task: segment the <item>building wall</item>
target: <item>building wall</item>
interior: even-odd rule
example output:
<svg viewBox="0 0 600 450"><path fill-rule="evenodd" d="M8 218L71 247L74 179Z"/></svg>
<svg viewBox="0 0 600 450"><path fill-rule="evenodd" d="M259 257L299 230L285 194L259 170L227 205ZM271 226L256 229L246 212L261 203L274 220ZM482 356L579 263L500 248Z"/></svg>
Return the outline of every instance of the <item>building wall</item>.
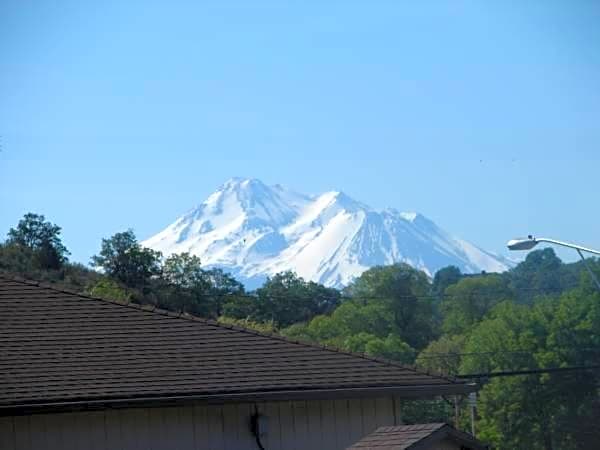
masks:
<svg viewBox="0 0 600 450"><path fill-rule="evenodd" d="M253 450L259 449L250 430L250 418L257 407L260 413L268 417L268 432L261 440L266 450L342 450L380 426L400 424L399 400L391 398L369 399L291 401L242 404L207 405L157 408L144 408L6 417L0 417L0 450L28 450L32 449L91 450Z"/></svg>

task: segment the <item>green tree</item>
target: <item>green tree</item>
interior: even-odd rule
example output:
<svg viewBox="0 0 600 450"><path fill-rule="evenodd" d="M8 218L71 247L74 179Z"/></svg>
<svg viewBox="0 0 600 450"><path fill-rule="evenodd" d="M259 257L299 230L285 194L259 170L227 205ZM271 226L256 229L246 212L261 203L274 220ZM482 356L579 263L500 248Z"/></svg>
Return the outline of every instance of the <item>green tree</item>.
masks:
<svg viewBox="0 0 600 450"><path fill-rule="evenodd" d="M208 317L211 309L207 296L210 287L205 277L199 258L188 253L170 255L162 264L161 281L160 286L156 288L156 295L158 305L164 308L179 311L183 311L192 312L203 316Z"/></svg>
<svg viewBox="0 0 600 450"><path fill-rule="evenodd" d="M186 253L170 255L164 262L162 269L162 287L157 291L158 303L163 307L192 313L204 317L216 319L222 314L223 305L227 300L236 303L244 293L243 285L220 269L203 270L199 257Z"/></svg>
<svg viewBox="0 0 600 450"><path fill-rule="evenodd" d="M243 304L248 296L245 292L244 285L233 277L231 274L225 272L219 268L212 268L204 271L205 279L209 285L209 294L211 309L210 317L218 317L224 315L224 309L226 304ZM245 319L247 316L243 316Z"/></svg>
<svg viewBox="0 0 600 450"><path fill-rule="evenodd" d="M208 288L208 286L204 276L204 272L201 266L201 262L199 257L185 253L173 254L164 261L162 268L162 278L168 283L183 289L190 289L195 287L200 284L204 290Z"/></svg>
<svg viewBox="0 0 600 450"><path fill-rule="evenodd" d="M248 318L254 320L264 322L272 321L278 328L286 327L294 323L307 321L316 315L330 313L340 302L340 293L336 289L328 288L312 281L306 281L292 272L284 272L267 279L261 288L256 290L256 299L247 299L237 305L227 304L224 310L225 314L240 319Z"/></svg>
<svg viewBox="0 0 600 450"><path fill-rule="evenodd" d="M223 296L225 298L229 297L234 299L241 295L245 295L244 285L233 277L231 274L225 272L219 268L212 268L204 271L205 278L209 284L211 292L217 295Z"/></svg>
<svg viewBox="0 0 600 450"><path fill-rule="evenodd" d="M257 331L261 333L270 334L274 333L277 330L272 322L257 322L247 319L236 319L229 317L221 316L218 320L219 323L225 325L237 326L238 327L245 328Z"/></svg>
<svg viewBox="0 0 600 450"><path fill-rule="evenodd" d="M343 343L342 348L346 349L353 352L363 353L369 355L397 361L406 364L410 364L414 361L415 355L415 351L398 336L394 334L390 334L384 338L379 337L365 332L360 333L347 337Z"/></svg>
<svg viewBox="0 0 600 450"><path fill-rule="evenodd" d="M255 296L245 295L240 296L234 296L224 299L222 310L222 316L232 320L238 320L249 321L257 323L261 323L258 318L257 302ZM273 324L273 321L269 322Z"/></svg>
<svg viewBox="0 0 600 450"><path fill-rule="evenodd" d="M578 288L582 290L582 293L594 294L598 292L598 288L595 282L590 275L588 268L595 274L596 278L600 279L600 258L586 258L586 265L581 261L572 264L564 265L565 272L568 272L567 279L573 278L577 280Z"/></svg>
<svg viewBox="0 0 600 450"><path fill-rule="evenodd" d="M295 324L281 331L281 333L291 338L305 341L322 343L350 351L358 352L395 360L405 363L412 363L416 354L415 350L401 338L387 304L380 301L363 304L359 299L345 301L330 315L321 315L315 317L307 323Z"/></svg>
<svg viewBox="0 0 600 450"><path fill-rule="evenodd" d="M417 349L423 348L434 334L433 327L431 298L428 294L430 287L427 275L404 264L398 264L392 266L371 268L362 274L345 292L353 297L345 301L329 315L318 315L305 324L297 324L281 331L284 335L297 339L318 342L350 350L397 360L406 363L413 363Z"/></svg>
<svg viewBox="0 0 600 450"><path fill-rule="evenodd" d="M531 303L536 296L547 294L559 295L562 291L574 287L577 283L577 277L575 272L568 269L556 255L552 248L546 248L528 253L526 259L508 272L509 286L514 291L516 299L520 302Z"/></svg>
<svg viewBox="0 0 600 450"><path fill-rule="evenodd" d="M113 280L104 278L96 282L88 291L89 295L102 298L127 302L133 300L133 296L128 290Z"/></svg>
<svg viewBox="0 0 600 450"><path fill-rule="evenodd" d="M487 313L496 305L504 300L512 298L512 294L504 277L497 274L488 274L467 277L462 279L457 283L448 287L441 305L441 309L443 320L442 328L445 333L452 334L461 334L468 333L475 324L484 318Z"/></svg>
<svg viewBox="0 0 600 450"><path fill-rule="evenodd" d="M431 342L418 356L416 360L417 367L429 373L435 373L443 375L458 375L461 363L463 350L467 339L461 335L445 335L436 340Z"/></svg>
<svg viewBox="0 0 600 450"><path fill-rule="evenodd" d="M455 266L447 266L437 271L434 276L432 286L432 291L433 295L441 300L443 297L447 288L452 285L458 283L463 276L459 268Z"/></svg>
<svg viewBox="0 0 600 450"><path fill-rule="evenodd" d="M600 294L589 295L575 291L564 294L560 299L548 298L538 299L533 306L519 305L507 302L497 305L484 320L478 324L468 338L464 351L473 355L462 360L461 371L465 373L592 365L600 363ZM600 433L597 427L598 415L598 374L594 371L571 372L492 378L480 392L478 428L482 439L491 442L499 449L527 448L532 450L577 449L593 448L592 442L599 442Z"/></svg>
<svg viewBox="0 0 600 450"><path fill-rule="evenodd" d="M31 274L35 269L39 270L38 264L34 262L35 252L28 247L7 243L0 243L0 269L14 273Z"/></svg>
<svg viewBox="0 0 600 450"><path fill-rule="evenodd" d="M7 247L13 246L13 253L21 248L23 258L28 259L40 269L49 270L59 270L68 259L69 252L64 245L60 237L61 232L61 228L57 225L45 220L45 216L32 213L27 213L18 223L16 227L9 230L6 243Z"/></svg>
<svg viewBox="0 0 600 450"><path fill-rule="evenodd" d="M321 315L315 317L307 323L301 323L295 324L286 329L282 330L283 334L292 338L317 342L342 348L347 338L351 336L363 333L380 337L385 337L394 330L393 323L387 310L383 304L373 303L366 305L354 300L348 300L343 303L330 315Z"/></svg>
<svg viewBox="0 0 600 450"><path fill-rule="evenodd" d="M401 263L388 266L378 266L367 270L346 289L347 293L362 304L379 303L385 307L393 322L396 334L413 348L419 349L424 348L435 335L435 320L433 303L430 294L431 287L427 276L424 272L417 270L406 264Z"/></svg>
<svg viewBox="0 0 600 450"><path fill-rule="evenodd" d="M152 278L158 276L161 272L161 267L160 263L161 253L141 246L138 242L132 229L124 232L118 233L107 239L102 239L101 249L98 255L92 256L91 261L92 266L103 270L106 275L122 283L128 287L145 290L149 285Z"/></svg>

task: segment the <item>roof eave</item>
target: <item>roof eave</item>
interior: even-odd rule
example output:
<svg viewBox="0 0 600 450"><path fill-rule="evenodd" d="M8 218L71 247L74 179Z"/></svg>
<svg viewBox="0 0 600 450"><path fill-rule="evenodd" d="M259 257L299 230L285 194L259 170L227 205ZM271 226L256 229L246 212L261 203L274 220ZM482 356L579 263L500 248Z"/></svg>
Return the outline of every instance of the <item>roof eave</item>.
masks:
<svg viewBox="0 0 600 450"><path fill-rule="evenodd" d="M451 383L445 384L410 386L389 386L317 389L225 393L213 394L183 394L97 399L60 400L49 402L35 402L18 404L0 405L0 416L56 412L61 412L123 408L173 406L200 403L212 404L257 402L264 401L308 400L318 400L381 397L390 395L408 399L413 398L431 398L442 395L463 395L477 390L477 385L473 383Z"/></svg>

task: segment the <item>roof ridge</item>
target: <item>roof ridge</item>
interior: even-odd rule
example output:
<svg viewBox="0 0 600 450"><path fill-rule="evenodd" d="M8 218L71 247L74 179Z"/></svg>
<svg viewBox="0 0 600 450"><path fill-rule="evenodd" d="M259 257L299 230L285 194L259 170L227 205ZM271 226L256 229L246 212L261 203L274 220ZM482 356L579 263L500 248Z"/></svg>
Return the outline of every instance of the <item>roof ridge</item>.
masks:
<svg viewBox="0 0 600 450"><path fill-rule="evenodd" d="M392 360L368 355L364 353L352 352L333 346L289 338L280 334L263 332L242 326L220 323L214 320L204 318L184 312L177 313L153 306L154 307L131 302L124 302L112 299L81 293L71 289L58 287L49 282L32 280L16 275L11 275L4 271L0 270L0 278L4 278L9 280L29 285L45 288L75 296L92 300L105 302L142 311L156 313L175 318L202 323L212 326L260 336L307 347L319 349L364 359L370 361L410 371L431 377L446 380L452 383L463 384L467 383L463 380L459 379L455 377L433 374L428 371L422 371L410 366L404 365Z"/></svg>
<svg viewBox="0 0 600 450"><path fill-rule="evenodd" d="M426 423L404 424L394 425L382 426L377 429L389 428L396 429L406 428L413 427L421 427L434 429L441 428L445 426L449 426L452 427L452 425L447 422L430 422Z"/></svg>

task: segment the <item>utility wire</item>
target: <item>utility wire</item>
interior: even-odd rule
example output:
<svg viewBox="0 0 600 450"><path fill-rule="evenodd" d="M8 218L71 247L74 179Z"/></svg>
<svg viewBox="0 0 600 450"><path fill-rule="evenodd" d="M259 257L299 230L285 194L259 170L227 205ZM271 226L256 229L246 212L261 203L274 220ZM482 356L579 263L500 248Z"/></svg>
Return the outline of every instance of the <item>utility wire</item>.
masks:
<svg viewBox="0 0 600 450"><path fill-rule="evenodd" d="M600 365L591 365L589 366L577 366L554 368L531 369L523 370L509 371L489 372L455 375L456 378L469 379L500 377L526 375L552 373L558 373L582 371L592 370L596 370L600 369Z"/></svg>
<svg viewBox="0 0 600 450"><path fill-rule="evenodd" d="M505 354L510 354L535 355L535 351L531 350L497 350L499 351L475 352L467 352L463 353L459 352L452 353L428 353L422 356L418 356L416 360L425 359L439 359L457 357L473 356ZM600 353L600 347L596 348L577 348L578 351L589 352L596 352Z"/></svg>
<svg viewBox="0 0 600 450"><path fill-rule="evenodd" d="M430 299L434 300L442 298L485 298L489 297L493 298L505 296L507 300L512 292L535 292L544 294L565 292L579 286L571 286L563 288L526 288L508 289L504 291L477 293L469 293L465 295L453 294L410 294L382 296L363 296L359 295L351 296L322 296L298 295L294 294L286 295L287 294L276 295L270 294L262 296L258 294L222 292L191 294L197 298L245 298L257 300L262 298L277 299L287 299L294 298L326 301L325 300L345 301L356 300L379 300L402 299ZM190 288L182 288L185 290Z"/></svg>

